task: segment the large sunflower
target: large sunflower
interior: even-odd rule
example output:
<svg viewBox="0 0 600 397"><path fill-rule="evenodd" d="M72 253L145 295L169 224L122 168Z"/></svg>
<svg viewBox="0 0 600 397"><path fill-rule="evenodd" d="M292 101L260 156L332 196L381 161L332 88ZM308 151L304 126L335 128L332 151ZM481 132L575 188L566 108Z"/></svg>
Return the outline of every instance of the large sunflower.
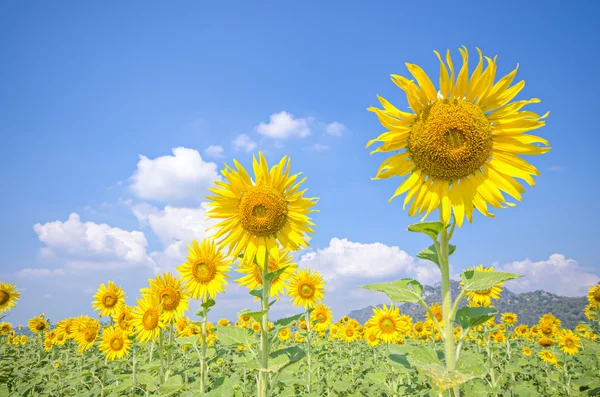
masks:
<svg viewBox="0 0 600 397"><path fill-rule="evenodd" d="M33 318L28 321L28 326L31 332L34 333L41 333L49 330L49 326L48 322L44 318L44 314L41 314L41 315Z"/></svg>
<svg viewBox="0 0 600 397"><path fill-rule="evenodd" d="M487 290L481 291L468 291L466 294L469 302L469 306L476 307L488 307L492 305L492 299L499 299L502 292L502 288L504 283L501 282L496 284L491 288ZM484 268L481 264L479 266L469 269L482 272L493 272L495 268L491 267ZM461 280L460 284L462 285L465 283Z"/></svg>
<svg viewBox="0 0 600 397"><path fill-rule="evenodd" d="M146 294L142 299L137 299L137 305L134 310L132 317L131 323L133 326L139 342L143 343L151 340L154 341L159 335L161 329L165 329L166 325L165 324L161 305Z"/></svg>
<svg viewBox="0 0 600 397"><path fill-rule="evenodd" d="M231 267L226 260L224 256L212 239L205 238L200 245L196 240L192 240L192 246L188 246L189 251L186 263L180 265L177 269L185 285L186 290L190 292L192 298L197 299L214 298L218 292L224 292L224 287L228 283L224 280L229 277L225 274Z"/></svg>
<svg viewBox="0 0 600 397"><path fill-rule="evenodd" d="M571 355L575 355L582 347L580 336L579 336L570 330L562 330L560 337L560 346L561 346L560 350L566 354Z"/></svg>
<svg viewBox="0 0 600 397"><path fill-rule="evenodd" d="M270 292L270 296L279 298L279 293L284 292L287 286L287 282L292 276L297 267L296 263L292 263L292 258L289 254L289 250L280 247L279 258L269 257L269 273L283 268L287 268L282 273L277 276L271 281ZM260 268L255 264L242 262L241 266L238 269L239 272L246 275L235 281L241 285L253 290L263 285L263 281ZM255 300L259 298L256 296Z"/></svg>
<svg viewBox="0 0 600 397"><path fill-rule="evenodd" d="M546 139L523 133L543 127L547 114L540 116L534 112L520 110L526 105L541 102L536 98L511 102L524 86L524 80L510 87L518 68L494 83L497 60L486 57L487 67L483 70L483 56L479 49L479 63L469 78L467 49L460 49L463 64L455 80L455 72L449 49L446 54L447 68L438 52L434 51L440 62L440 90L437 91L427 74L417 65L405 64L418 83L398 75L391 75L393 82L406 93L411 112L401 111L379 96L383 109L369 107L369 111L375 112L380 122L389 130L368 143L367 147L376 142L384 143L371 153L405 150L386 159L380 166L375 179L409 175L397 189L391 199L406 192L404 207L412 200L408 213L412 216L426 212L423 220L441 204L441 217L447 226L453 211L458 227L462 225L465 214L470 223L474 207L489 218L495 216L488 211L488 204L496 208L515 205L506 201L503 192L520 202L524 189L515 178L520 178L533 187L533 176L539 176L538 170L518 156L544 154L551 148L537 146L538 143L548 146Z"/></svg>
<svg viewBox="0 0 600 397"><path fill-rule="evenodd" d="M399 308L392 305L388 308L385 304L383 308L377 307L373 308L374 315L368 320L366 324L368 328L374 329L378 338L387 343L391 343L396 337L400 335L401 329L400 316L400 312Z"/></svg>
<svg viewBox="0 0 600 397"><path fill-rule="evenodd" d="M118 312L121 306L125 304L125 294L122 288L117 286L113 281L108 281L107 285L101 284L94 296L94 300L92 304L93 308L98 311L100 316L111 316L117 312Z"/></svg>
<svg viewBox="0 0 600 397"><path fill-rule="evenodd" d="M132 342L128 337L127 331L122 330L119 326L115 326L104 328L102 335L102 339L100 343L99 350L106 354L107 361L111 361L125 357L128 353Z"/></svg>
<svg viewBox="0 0 600 397"><path fill-rule="evenodd" d="M313 272L309 269L299 269L291 278L288 290L288 294L292 299L293 304L297 306L303 306L305 309L313 307L324 298L324 287L325 283L318 272Z"/></svg>
<svg viewBox="0 0 600 397"><path fill-rule="evenodd" d="M263 155L259 152L259 161L253 158L254 181L252 180L242 165L234 159L236 170L226 165L222 173L228 182L215 182L218 187L209 189L217 196L209 196L211 209L207 212L207 216L223 220L214 227L218 229L215 236L224 245L229 246L229 252L236 257L243 252L245 263L252 263L255 257L260 266L264 266L266 253L277 260L279 253L278 241L283 247L293 251L308 245L306 233L313 233L313 224L307 214L315 211L311 209L316 203L318 199L302 197L306 190L298 190L305 178L297 182L299 174L289 175L289 159L285 156L270 171Z"/></svg>
<svg viewBox="0 0 600 397"><path fill-rule="evenodd" d="M83 316L79 317L76 321L76 330L74 338L79 347L78 354L81 354L85 351L92 347L98 336L100 331L101 326L99 321L88 316Z"/></svg>
<svg viewBox="0 0 600 397"><path fill-rule="evenodd" d="M6 283L0 282L0 314L8 311L16 305L16 301L20 298L20 293L16 291L16 286L11 283Z"/></svg>
<svg viewBox="0 0 600 397"><path fill-rule="evenodd" d="M589 289L587 297L590 304L591 305L600 308L600 284L596 284L598 285L593 286ZM0 308L1 306L1 292L0 294Z"/></svg>
<svg viewBox="0 0 600 397"><path fill-rule="evenodd" d="M174 323L179 317L183 316L185 311L189 309L188 300L190 295L183 290L183 286L180 280L175 278L169 273L164 273L164 276L156 275L156 280L148 280L150 287L141 290L142 293L149 294L153 299L162 304L164 318L166 323Z"/></svg>

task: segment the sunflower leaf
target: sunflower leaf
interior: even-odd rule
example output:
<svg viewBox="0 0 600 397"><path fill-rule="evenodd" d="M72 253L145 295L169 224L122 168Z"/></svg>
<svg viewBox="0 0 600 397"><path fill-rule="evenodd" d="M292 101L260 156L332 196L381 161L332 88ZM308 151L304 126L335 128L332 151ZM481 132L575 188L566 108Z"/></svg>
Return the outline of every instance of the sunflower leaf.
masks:
<svg viewBox="0 0 600 397"><path fill-rule="evenodd" d="M285 266L272 272L267 273L266 278L269 282L271 282L283 273L289 266Z"/></svg>
<svg viewBox="0 0 600 397"><path fill-rule="evenodd" d="M274 325L277 327L286 327L299 320L304 317L304 312L299 314L277 320Z"/></svg>
<svg viewBox="0 0 600 397"><path fill-rule="evenodd" d="M454 321L460 325L465 331L471 328L475 327L484 323L498 314L498 310L492 308L486 307L470 307L464 306L457 311Z"/></svg>
<svg viewBox="0 0 600 397"><path fill-rule="evenodd" d="M262 311L257 311L253 312L248 309L243 309L239 314L244 316L248 316L254 319L255 321L260 322L264 313L266 312Z"/></svg>
<svg viewBox="0 0 600 397"><path fill-rule="evenodd" d="M434 244L429 247L424 249L417 254L417 257L426 260L433 262L439 267L439 259ZM453 254L456 250L456 246L454 245L449 245L449 256Z"/></svg>
<svg viewBox="0 0 600 397"><path fill-rule="evenodd" d="M257 297L262 299L262 293L263 289L262 286L250 291L250 295Z"/></svg>
<svg viewBox="0 0 600 397"><path fill-rule="evenodd" d="M214 299L210 298L201 304L201 307L207 310L207 313L209 309L216 304ZM200 309L196 314L197 315L203 315L203 313Z"/></svg>
<svg viewBox="0 0 600 397"><path fill-rule="evenodd" d="M504 272L488 272L476 270L467 270L462 273L460 277L463 283L462 288L467 291L486 291L498 284L510 280L522 277L522 275Z"/></svg>
<svg viewBox="0 0 600 397"><path fill-rule="evenodd" d="M408 231L422 233L426 234L432 238L433 240L437 240L437 236L444 228L444 224L440 221L435 221L431 222L423 222L411 225L408 226Z"/></svg>
<svg viewBox="0 0 600 397"><path fill-rule="evenodd" d="M252 331L251 330L234 327L221 326L217 326L217 330L219 337L220 342L226 345L243 345L245 346L250 343L250 339L252 335Z"/></svg>
<svg viewBox="0 0 600 397"><path fill-rule="evenodd" d="M424 287L417 281L413 279L407 278L391 282L371 284L363 286L361 287L365 289L383 292L389 297L392 302L402 302L417 303L422 301L421 293Z"/></svg>

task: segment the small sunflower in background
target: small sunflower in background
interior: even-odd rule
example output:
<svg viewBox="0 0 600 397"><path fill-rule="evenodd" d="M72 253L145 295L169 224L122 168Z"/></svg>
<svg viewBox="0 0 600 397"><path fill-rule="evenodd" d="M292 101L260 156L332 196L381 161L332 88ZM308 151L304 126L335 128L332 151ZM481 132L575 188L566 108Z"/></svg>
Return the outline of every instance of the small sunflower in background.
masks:
<svg viewBox="0 0 600 397"><path fill-rule="evenodd" d="M229 320L226 318L222 318L218 320L217 325L220 326L229 326L231 325L230 320Z"/></svg>
<svg viewBox="0 0 600 397"><path fill-rule="evenodd" d="M94 296L94 300L92 304L93 308L98 312L99 316L111 316L119 310L125 303L126 296L122 288L117 286L113 281L108 281L107 285L101 284Z"/></svg>
<svg viewBox="0 0 600 397"><path fill-rule="evenodd" d="M314 307L316 304L324 299L324 288L325 284L320 273L311 271L310 269L299 269L290 279L288 290L288 294L292 299L292 303L297 306L301 306L306 309Z"/></svg>
<svg viewBox="0 0 600 397"><path fill-rule="evenodd" d="M150 288L141 289L142 294L147 294L162 305L165 322L169 324L175 322L178 318L183 316L185 311L189 309L189 294L185 291L181 282L168 272L161 275L156 275L157 278L148 280Z"/></svg>
<svg viewBox="0 0 600 397"><path fill-rule="evenodd" d="M379 339L386 343L392 343L395 338L399 336L401 331L400 316L400 309L391 304L389 309L387 305L383 305L383 308L377 307L373 308L373 315L367 322L367 327L373 329Z"/></svg>
<svg viewBox="0 0 600 397"><path fill-rule="evenodd" d="M564 353L569 355L573 355L577 354L582 347L581 338L571 330L563 330L560 335L559 343L561 347L560 346L560 350Z"/></svg>
<svg viewBox="0 0 600 397"><path fill-rule="evenodd" d="M273 272L285 267L285 270L271 281L270 290L270 296L279 299L279 294L284 293L287 287L287 283L290 279L297 268L296 264L292 262L292 258L289 254L289 250L280 247L278 259L270 256L269 259L269 272ZM244 286L251 290L253 290L263 285L263 281L260 268L255 264L242 262L237 271L245 275L236 281L240 286ZM259 298L255 296L255 301Z"/></svg>
<svg viewBox="0 0 600 397"><path fill-rule="evenodd" d="M99 321L88 316L80 316L77 320L77 330L75 333L74 341L79 345L78 354L81 354L85 351L92 347L97 339L100 332L101 326Z"/></svg>
<svg viewBox="0 0 600 397"><path fill-rule="evenodd" d="M374 347L380 344L380 340L375 329L373 328L367 328L367 330L365 333L365 340L370 346Z"/></svg>
<svg viewBox="0 0 600 397"><path fill-rule="evenodd" d="M291 332L289 328L286 327L286 328L281 329L277 334L278 339L282 342L285 342L289 340L291 336Z"/></svg>
<svg viewBox="0 0 600 397"><path fill-rule="evenodd" d="M496 299L500 299L503 288L504 282L496 283L492 288L482 291L468 291L466 295L469 302L469 306L474 307L487 307L492 306L492 300ZM495 268L491 267L484 267L481 265L468 269L483 272L493 272ZM460 281L461 286L464 285L464 281Z"/></svg>
<svg viewBox="0 0 600 397"><path fill-rule="evenodd" d="M224 293L224 286L227 285L226 278L230 277L225 273L230 270L231 266L212 239L206 238L200 244L195 240L192 241L192 246L188 246L188 253L187 262L177 267L179 275L184 283L185 289L190 293L192 298L199 299L203 301L209 298L215 298L218 292Z"/></svg>
<svg viewBox="0 0 600 397"><path fill-rule="evenodd" d="M505 193L520 202L525 190L516 178L521 179L531 186L535 184L533 177L540 175L536 168L520 157L520 155L539 155L549 151L548 140L524 133L545 126L544 118L549 114L541 116L534 112L521 110L524 106L540 102L537 98L511 102L525 86L524 80L512 86L518 67L495 83L496 59L486 57L487 67L483 68L483 56L479 49L479 62L469 79L468 62L468 50L459 48L463 63L456 77L449 49L446 55L447 68L438 52L434 51L440 62L440 86L438 91L428 76L418 65L405 64L417 83L399 75L391 75L393 82L405 92L411 112L401 111L383 98L378 97L383 109L373 107L367 108L376 114L380 122L388 131L368 142L367 147L378 141L383 144L370 153L404 151L387 158L380 166L375 179L408 176L400 185L390 200L406 192L404 207L412 200L408 213L411 217L425 212L424 219L441 204L441 218L447 226L453 213L460 228L465 216L471 222L474 208L486 216L494 217L487 207L503 208L516 205L506 200Z"/></svg>
<svg viewBox="0 0 600 397"><path fill-rule="evenodd" d="M434 318L443 328L443 311L442 306L438 303L432 303L430 307L431 314L432 312L433 314L433 318L429 311L426 312L426 316L428 320L432 323L434 322Z"/></svg>
<svg viewBox="0 0 600 397"><path fill-rule="evenodd" d="M154 341L158 338L160 330L167 328L162 314L162 307L153 299L150 296L146 295L141 299L137 299L137 305L134 309L131 322L140 343L144 343L150 341Z"/></svg>
<svg viewBox="0 0 600 397"><path fill-rule="evenodd" d="M49 330L49 326L48 322L44 318L44 314L42 313L41 315L33 318L28 321L28 326L30 331L35 334L40 333L42 333Z"/></svg>
<svg viewBox="0 0 600 397"><path fill-rule="evenodd" d="M600 308L600 284L591 287L588 291L587 298L590 305L597 308ZM1 303L1 298L0 301Z"/></svg>
<svg viewBox="0 0 600 397"><path fill-rule="evenodd" d="M6 282L0 282L0 314L7 312L12 309L16 305L16 301L18 301L20 297L20 292L16 291L16 287L14 284Z"/></svg>
<svg viewBox="0 0 600 397"><path fill-rule="evenodd" d="M133 307L127 305L123 305L119 310L114 313L112 317L116 325L117 325L124 331L130 331L132 327L131 325L131 321L133 317Z"/></svg>
<svg viewBox="0 0 600 397"><path fill-rule="evenodd" d="M217 230L215 237L224 246L228 246L230 254L237 258L243 252L243 262L253 263L255 258L261 269L265 264L266 253L277 260L279 255L279 244L288 250L295 251L308 245L307 234L313 232L313 224L308 216L318 199L302 197L306 190L300 190L300 186L306 178L299 180L299 174L290 175L290 159L285 156L275 165L269 169L267 162L262 153L259 153L259 160L253 157L254 181L238 161L234 159L235 170L226 164L222 173L227 181L214 183L218 186L209 190L216 195L208 197L210 209L206 215L211 218L223 220L213 227Z"/></svg>
<svg viewBox="0 0 600 397"><path fill-rule="evenodd" d="M107 361L111 361L122 358L128 355L132 342L128 337L128 333L116 325L114 325L103 329L101 342L99 348L106 356Z"/></svg>
<svg viewBox="0 0 600 397"><path fill-rule="evenodd" d="M327 330L332 322L332 313L329 306L322 303L319 303L314 306L314 310L310 314L311 327L317 332L321 332Z"/></svg>
<svg viewBox="0 0 600 397"><path fill-rule="evenodd" d="M527 357L530 357L532 354L532 350L528 347L523 347L522 350L523 355Z"/></svg>
<svg viewBox="0 0 600 397"><path fill-rule="evenodd" d="M501 319L503 323L509 326L515 325L518 320L518 315L515 313L504 313L501 315Z"/></svg>
<svg viewBox="0 0 600 397"><path fill-rule="evenodd" d="M543 350L538 353L541 360L549 364L553 365L558 366L558 360L556 356L551 352L547 350Z"/></svg>

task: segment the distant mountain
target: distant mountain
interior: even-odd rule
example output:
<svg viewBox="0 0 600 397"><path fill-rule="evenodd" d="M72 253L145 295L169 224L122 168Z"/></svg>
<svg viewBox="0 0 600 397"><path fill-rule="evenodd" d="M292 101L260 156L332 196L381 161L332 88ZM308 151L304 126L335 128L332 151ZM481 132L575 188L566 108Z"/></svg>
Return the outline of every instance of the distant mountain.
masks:
<svg viewBox="0 0 600 397"><path fill-rule="evenodd" d="M523 293L514 293L504 287L500 300L494 300L494 306L500 313L511 312L518 314L518 323L523 323L531 326L536 323L541 315L551 312L562 321L564 327L573 328L580 322L586 321L583 311L588 301L585 297L564 297L541 290ZM437 302L441 304L441 283L431 286L424 286L422 294L426 303L430 305ZM399 305L402 314L407 314L417 321L424 320L426 311L418 304L404 303ZM373 314L373 305L362 309L351 311L349 316L364 324ZM451 287L453 299L459 295L459 281L451 281ZM461 306L467 304L466 299L462 299Z"/></svg>

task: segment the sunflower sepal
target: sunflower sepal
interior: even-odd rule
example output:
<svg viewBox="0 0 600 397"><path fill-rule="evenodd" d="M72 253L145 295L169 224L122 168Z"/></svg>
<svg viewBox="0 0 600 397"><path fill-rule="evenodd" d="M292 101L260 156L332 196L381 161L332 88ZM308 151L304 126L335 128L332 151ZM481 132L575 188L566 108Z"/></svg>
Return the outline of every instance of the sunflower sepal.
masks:
<svg viewBox="0 0 600 397"><path fill-rule="evenodd" d="M461 326L461 327L465 332L472 328L482 324L494 317L498 314L498 310L493 308L487 307L473 307L465 306L457 310L454 320L454 322Z"/></svg>
<svg viewBox="0 0 600 397"><path fill-rule="evenodd" d="M436 241L438 235L444 228L444 223L440 221L432 221L430 222L422 222L414 224L408 226L408 231L413 232L423 233L427 235Z"/></svg>
<svg viewBox="0 0 600 397"><path fill-rule="evenodd" d="M423 302L421 295L423 287L417 280L407 278L392 282L380 283L365 285L360 288L377 291L385 293L392 302L401 302L416 303Z"/></svg>
<svg viewBox="0 0 600 397"><path fill-rule="evenodd" d="M431 245L431 246L420 251L417 255L417 257L422 258L420 259L428 260L434 263L439 267L440 266L439 259L435 246L436 245ZM448 256L452 255L455 251L457 246L453 245L449 245L449 247Z"/></svg>
<svg viewBox="0 0 600 397"><path fill-rule="evenodd" d="M463 283L462 288L466 291L476 292L479 291L487 291L499 283L523 277L522 275L505 272L488 272L476 270L466 270L461 273L460 277Z"/></svg>

